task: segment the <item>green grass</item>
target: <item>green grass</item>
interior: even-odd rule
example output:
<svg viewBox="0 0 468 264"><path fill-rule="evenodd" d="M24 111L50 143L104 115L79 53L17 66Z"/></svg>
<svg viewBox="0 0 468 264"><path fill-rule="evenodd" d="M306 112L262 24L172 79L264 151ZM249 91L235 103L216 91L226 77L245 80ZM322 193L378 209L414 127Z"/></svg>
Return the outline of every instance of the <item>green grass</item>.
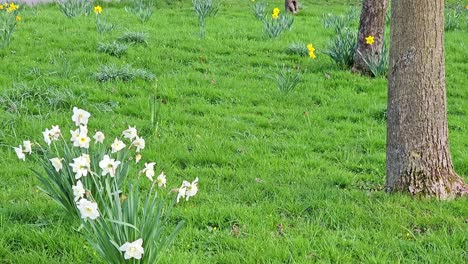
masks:
<svg viewBox="0 0 468 264"><path fill-rule="evenodd" d="M94 16L68 19L53 5L43 5L22 11L23 20L19 25L9 48L0 52L0 99L10 98L0 104L0 263L96 263L100 261L76 230L79 224L36 188L39 183L30 169L37 166L30 157L25 164L17 159L12 148L28 138L42 143L41 130L59 123L65 132L71 127L71 108L77 106L92 112L89 130L102 129L108 134L118 135L129 125L135 125L148 142L142 160L153 160L168 174L168 187L178 187L182 180L200 177L199 194L187 203L181 203L174 209L173 222L184 219L186 224L163 263L426 263L467 263L468 211L466 198L448 202L412 198L405 195L388 195L382 191L385 179L386 79L361 77L340 69L323 52L334 31L322 28L322 13L344 13L352 1L302 1L305 7L295 19L293 29L274 41L262 35L263 25L253 17L249 1L224 1L217 16L208 20L206 40L198 38L198 22L189 1L174 1L171 5L159 4L148 23L140 23L137 18L126 13L122 4L103 3L104 13L117 29L101 36L96 32ZM468 34L465 30L446 33L448 114L452 157L457 172L468 180L468 90L466 86L468 67ZM146 70L156 75L157 81L134 80L99 83L94 76L102 66L111 64ZM125 56L117 58L96 51L97 43L114 41L127 31L148 32L148 45L132 45ZM282 63L301 70L301 81L294 91L285 96L267 76L270 68ZM317 50L317 59L288 55L284 50L293 42L313 43ZM158 130L152 130L150 98L155 94L161 103ZM234 236L231 231L234 224L240 228L239 236ZM284 226L284 236L279 234L277 224Z"/></svg>

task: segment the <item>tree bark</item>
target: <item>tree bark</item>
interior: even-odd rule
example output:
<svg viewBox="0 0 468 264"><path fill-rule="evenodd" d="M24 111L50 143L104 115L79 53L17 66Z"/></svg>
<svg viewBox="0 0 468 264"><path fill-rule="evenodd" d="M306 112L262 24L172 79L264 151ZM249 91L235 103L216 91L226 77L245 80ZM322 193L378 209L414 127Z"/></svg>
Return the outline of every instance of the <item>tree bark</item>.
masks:
<svg viewBox="0 0 468 264"><path fill-rule="evenodd" d="M355 54L353 67L352 70L363 74L369 74L371 73L363 59L362 56L377 56L382 50L384 39L385 24L387 4L387 0L364 0L363 3L362 10L360 18L360 22L357 45L357 50ZM368 36L373 36L375 42L370 45L365 43Z"/></svg>
<svg viewBox="0 0 468 264"><path fill-rule="evenodd" d="M285 10L288 12L292 12L290 13L297 14L295 13L299 12L299 0L285 0Z"/></svg>
<svg viewBox="0 0 468 264"><path fill-rule="evenodd" d="M406 0L406 1L392 1L390 60L388 95L387 147L387 170L386 191L394 191L409 192L413 195L434 196L440 199L449 199L468 194L468 188L461 177L456 174L454 170L449 150L446 105L444 34L444 0Z"/></svg>

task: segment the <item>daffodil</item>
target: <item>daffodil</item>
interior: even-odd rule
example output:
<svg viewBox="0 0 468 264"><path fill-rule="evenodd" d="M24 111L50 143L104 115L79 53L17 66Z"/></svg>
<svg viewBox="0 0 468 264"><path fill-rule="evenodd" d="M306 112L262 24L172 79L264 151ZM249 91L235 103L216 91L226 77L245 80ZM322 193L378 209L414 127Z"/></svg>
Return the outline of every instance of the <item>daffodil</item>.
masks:
<svg viewBox="0 0 468 264"><path fill-rule="evenodd" d="M152 163L145 163L145 168L139 172L139 174L143 174L144 173L147 178L151 181L153 181L153 177L155 174L154 170L155 162L150 162Z"/></svg>
<svg viewBox="0 0 468 264"><path fill-rule="evenodd" d="M97 203L89 201L89 200L82 198L77 203L77 208L79 209L81 216L82 220L83 219L89 218L93 220L99 217L101 215L100 214L98 210Z"/></svg>
<svg viewBox="0 0 468 264"><path fill-rule="evenodd" d="M315 53L313 51L309 51L309 53L308 53L310 58L313 59L317 58L316 57Z"/></svg>
<svg viewBox="0 0 468 264"><path fill-rule="evenodd" d="M143 239L139 239L133 242L127 242L125 243L121 246L119 248L120 251L125 252L124 255L124 259L131 259L129 258L141 259L143 254L144 254L144 248L142 247Z"/></svg>
<svg viewBox="0 0 468 264"><path fill-rule="evenodd" d="M23 145L24 149L23 152L26 153L31 154L32 152L32 148L31 143L28 139L28 141L23 141Z"/></svg>
<svg viewBox="0 0 468 264"><path fill-rule="evenodd" d="M96 15L97 13L97 15L102 13L102 7L98 5L94 7L94 11Z"/></svg>
<svg viewBox="0 0 468 264"><path fill-rule="evenodd" d="M111 145L112 150L111 153L114 153L119 151L123 149L126 145L120 140L116 138L115 139L114 141Z"/></svg>
<svg viewBox="0 0 468 264"><path fill-rule="evenodd" d="M87 176L90 171L90 160L89 155L85 154L82 154L82 156L73 159L74 162L69 164L72 168L72 170L75 174L75 179L79 179L84 176Z"/></svg>
<svg viewBox="0 0 468 264"><path fill-rule="evenodd" d="M81 132L80 133L74 142L74 146L76 147L85 148L89 148L90 139L85 133Z"/></svg>
<svg viewBox="0 0 468 264"><path fill-rule="evenodd" d="M103 143L103 142L105 138L104 134L102 133L104 132L98 131L97 131L93 137L95 139L95 143Z"/></svg>
<svg viewBox="0 0 468 264"><path fill-rule="evenodd" d="M76 184L72 186L73 194L75 197L75 202L79 200L84 197L84 195L86 192L81 181L82 180L78 180Z"/></svg>
<svg viewBox="0 0 468 264"><path fill-rule="evenodd" d="M374 37L370 35L369 36L365 38L366 42L366 44L371 45L375 42Z"/></svg>
<svg viewBox="0 0 468 264"><path fill-rule="evenodd" d="M132 142L132 146L135 146L136 148L136 152L140 152L140 150L145 148L145 141L142 137L138 137L138 135L135 140Z"/></svg>
<svg viewBox="0 0 468 264"><path fill-rule="evenodd" d="M166 187L166 181L167 183L166 177L164 173L165 172L161 172L161 174L157 177L156 182L160 188L162 187Z"/></svg>
<svg viewBox="0 0 468 264"><path fill-rule="evenodd" d="M186 198L186 201L188 201L190 197L192 197L196 195L198 191L198 176L192 183L188 183L190 182L184 180L181 186L178 190L178 193L176 201L179 202L180 198Z"/></svg>
<svg viewBox="0 0 468 264"><path fill-rule="evenodd" d="M280 11L280 10L279 8L275 8L273 9L272 18L274 19L278 19Z"/></svg>
<svg viewBox="0 0 468 264"><path fill-rule="evenodd" d="M139 161L140 161L142 156L140 156L142 155L138 153L137 155L136 153L135 159L135 163L139 163Z"/></svg>
<svg viewBox="0 0 468 264"><path fill-rule="evenodd" d="M72 121L74 121L76 126L79 126L80 124L85 125L87 125L88 121L88 120L91 115L90 113L82 109L80 109L76 107L74 107L73 110Z"/></svg>
<svg viewBox="0 0 468 264"><path fill-rule="evenodd" d="M51 158L53 159L49 159L49 160L57 172L59 172L63 167L61 160L62 159L56 158Z"/></svg>
<svg viewBox="0 0 468 264"><path fill-rule="evenodd" d="M110 158L109 155L105 155L101 161L99 162L99 166L102 170L102 176L104 176L108 174L112 177L114 177L116 172L117 167L122 163L119 161L115 161L115 160Z"/></svg>
<svg viewBox="0 0 468 264"><path fill-rule="evenodd" d="M51 137L49 129L47 129L43 132L42 132L45 143L50 146L51 142Z"/></svg>
<svg viewBox="0 0 468 264"><path fill-rule="evenodd" d="M130 140L132 140L137 137L137 132L136 127L131 127L130 125L128 129L123 131L122 136L123 134L124 138L126 138Z"/></svg>
<svg viewBox="0 0 468 264"><path fill-rule="evenodd" d="M52 129L50 130L49 131L51 139L55 141L59 140L61 135L61 131L58 125L52 126Z"/></svg>
<svg viewBox="0 0 468 264"><path fill-rule="evenodd" d="M14 148L15 151L18 158L19 159L25 161L25 155L23 151L23 148L20 144L19 146Z"/></svg>

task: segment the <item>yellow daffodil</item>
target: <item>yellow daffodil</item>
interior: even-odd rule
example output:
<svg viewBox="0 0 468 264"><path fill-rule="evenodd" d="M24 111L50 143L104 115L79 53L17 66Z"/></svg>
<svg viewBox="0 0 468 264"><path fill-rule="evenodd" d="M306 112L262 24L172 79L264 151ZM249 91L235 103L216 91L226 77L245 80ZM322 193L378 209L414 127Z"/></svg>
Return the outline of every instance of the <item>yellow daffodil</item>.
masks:
<svg viewBox="0 0 468 264"><path fill-rule="evenodd" d="M21 21L22 19L22 17L20 16L16 16L16 21Z"/></svg>
<svg viewBox="0 0 468 264"><path fill-rule="evenodd" d="M94 12L97 14L101 14L102 12L102 7L98 5L99 6L95 6L94 8Z"/></svg>
<svg viewBox="0 0 468 264"><path fill-rule="evenodd" d="M0 5L0 10L3 10L4 9L4 5Z"/></svg>
<svg viewBox="0 0 468 264"><path fill-rule="evenodd" d="M366 42L366 44L371 45L375 42L374 39L374 37L370 35L369 36L365 38Z"/></svg>
<svg viewBox="0 0 468 264"><path fill-rule="evenodd" d="M13 3L11 3L6 10L6 12L9 12L7 13L18 10L19 6L20 5L16 5Z"/></svg>
<svg viewBox="0 0 468 264"><path fill-rule="evenodd" d="M311 59L315 59L316 57L315 53L313 52L315 51L309 51L309 56Z"/></svg>
<svg viewBox="0 0 468 264"><path fill-rule="evenodd" d="M309 52L314 52L315 50L315 49L311 43L307 45L307 48Z"/></svg>
<svg viewBox="0 0 468 264"><path fill-rule="evenodd" d="M279 15L275 13L273 13L272 16L273 19L278 19Z"/></svg>

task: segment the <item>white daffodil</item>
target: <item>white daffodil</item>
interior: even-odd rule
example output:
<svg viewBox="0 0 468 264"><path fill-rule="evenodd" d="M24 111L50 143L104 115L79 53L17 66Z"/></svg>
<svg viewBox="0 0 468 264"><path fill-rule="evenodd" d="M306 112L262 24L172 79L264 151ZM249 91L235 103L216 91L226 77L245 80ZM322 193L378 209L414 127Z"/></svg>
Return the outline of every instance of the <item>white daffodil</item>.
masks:
<svg viewBox="0 0 468 264"><path fill-rule="evenodd" d="M23 148L20 144L19 146L14 148L15 151L18 158L19 159L25 161L25 155L23 151Z"/></svg>
<svg viewBox="0 0 468 264"><path fill-rule="evenodd" d="M186 200L188 201L190 197L192 197L196 195L198 191L198 176L192 183L187 186L186 191Z"/></svg>
<svg viewBox="0 0 468 264"><path fill-rule="evenodd" d="M57 172L59 172L63 167L61 160L62 159L56 158L51 158L53 159L49 159L51 163Z"/></svg>
<svg viewBox="0 0 468 264"><path fill-rule="evenodd" d="M90 113L82 109L80 109L76 107L74 107L73 110L72 121L74 121L76 126L79 126L80 124L87 125L88 121L88 120L91 115Z"/></svg>
<svg viewBox="0 0 468 264"><path fill-rule="evenodd" d="M89 148L90 139L86 134L81 132L79 136L77 137L75 143L74 141L74 146L84 148Z"/></svg>
<svg viewBox="0 0 468 264"><path fill-rule="evenodd" d="M136 152L140 152L140 150L145 148L145 140L141 137L136 136L135 140L132 142L132 146L135 146L136 148Z"/></svg>
<svg viewBox="0 0 468 264"><path fill-rule="evenodd" d="M58 125L54 126L53 125L51 130L49 130L49 131L51 139L56 141L59 140L59 139L61 135L61 131Z"/></svg>
<svg viewBox="0 0 468 264"><path fill-rule="evenodd" d="M115 175L117 166L122 163L120 161L116 161L113 159L109 159L111 158L107 155L106 154L103 158L103 160L99 162L99 165L102 170L102 176L104 176L108 174L112 177L116 176Z"/></svg>
<svg viewBox="0 0 468 264"><path fill-rule="evenodd" d="M136 127L132 127L130 125L128 129L123 131L123 136L128 139L131 140L132 140L137 137L137 132Z"/></svg>
<svg viewBox="0 0 468 264"><path fill-rule="evenodd" d="M139 154L136 154L135 159L135 163L138 163L141 159L142 155L141 157L141 154L137 153Z"/></svg>
<svg viewBox="0 0 468 264"><path fill-rule="evenodd" d="M79 141L78 140L79 135L80 137L80 130L79 128L75 130L70 130L71 136L70 141L74 143L74 147L75 146L75 142Z"/></svg>
<svg viewBox="0 0 468 264"><path fill-rule="evenodd" d="M81 198L77 203L77 208L79 209L81 216L82 220L83 219L89 218L93 220L100 216L100 214L98 210L97 203L89 201L87 199Z"/></svg>
<svg viewBox="0 0 468 264"><path fill-rule="evenodd" d="M45 143L50 146L51 142L51 137L49 129L47 129L43 132L42 132L44 139Z"/></svg>
<svg viewBox="0 0 468 264"><path fill-rule="evenodd" d="M166 177L164 173L165 172L161 172L161 174L157 176L156 182L158 185L158 187L166 187L166 181L167 183Z"/></svg>
<svg viewBox="0 0 468 264"><path fill-rule="evenodd" d="M102 133L104 132L98 131L97 131L93 137L95 141L95 143L103 143L103 142L105 138L104 134Z"/></svg>
<svg viewBox="0 0 468 264"><path fill-rule="evenodd" d="M152 181L153 181L153 177L155 174L154 170L155 162L150 162L152 163L145 163L145 167L144 169L140 171L140 174L144 173L149 180Z"/></svg>
<svg viewBox="0 0 468 264"><path fill-rule="evenodd" d="M32 146L30 141L23 141L23 145L24 147L23 152L26 153L31 154L32 152Z"/></svg>
<svg viewBox="0 0 468 264"><path fill-rule="evenodd" d="M119 151L123 149L126 145L120 140L116 138L112 144L111 145L112 150L111 153L114 153Z"/></svg>
<svg viewBox="0 0 468 264"><path fill-rule="evenodd" d="M82 156L73 159L74 163L72 163L68 164L72 167L73 172L75 172L75 179L78 179L84 176L88 176L87 175L90 170L90 162L89 155L85 154L82 154Z"/></svg>
<svg viewBox="0 0 468 264"><path fill-rule="evenodd" d="M190 184L189 182L185 181L184 180L181 186L178 190L178 193L176 202L178 203L180 199L181 198L185 198L186 196L186 192L187 188Z"/></svg>
<svg viewBox="0 0 468 264"><path fill-rule="evenodd" d="M124 254L124 258L127 259L133 258L137 259L141 259L142 258L142 254L144 254L144 249L142 246L143 241L141 238L133 242L127 242L125 243L121 246L119 248L120 251L125 252Z"/></svg>
<svg viewBox="0 0 468 264"><path fill-rule="evenodd" d="M84 197L84 195L86 192L81 181L79 179L76 184L77 185L72 186L73 193L75 197L75 202Z"/></svg>

